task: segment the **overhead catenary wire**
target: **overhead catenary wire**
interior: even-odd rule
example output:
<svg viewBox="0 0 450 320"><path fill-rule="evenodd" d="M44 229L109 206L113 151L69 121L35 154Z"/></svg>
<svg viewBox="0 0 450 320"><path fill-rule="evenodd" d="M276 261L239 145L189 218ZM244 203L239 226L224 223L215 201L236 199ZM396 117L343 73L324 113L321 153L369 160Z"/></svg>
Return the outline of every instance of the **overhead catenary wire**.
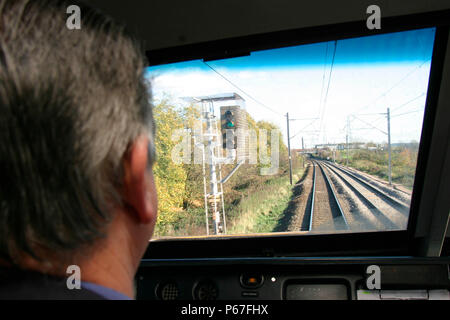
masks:
<svg viewBox="0 0 450 320"><path fill-rule="evenodd" d="M322 111L320 116L320 120L319 131L322 132L322 129L327 107L327 102L329 91L332 75L335 59L337 49L337 45L338 41L336 39L334 42L334 48L331 65L330 70L329 78L328 79L328 83L324 99Z"/></svg>
<svg viewBox="0 0 450 320"><path fill-rule="evenodd" d="M407 105L412 102L417 100L426 94L424 93L426 92L421 92L423 93L410 100L404 103L399 106L392 109L392 111L396 111L401 108Z"/></svg>
<svg viewBox="0 0 450 320"><path fill-rule="evenodd" d="M412 102L417 100L425 95L425 92L422 92L421 94L413 98L402 104L391 109L391 113L392 112L396 111L409 104ZM383 115L383 116L378 118L371 122L372 127L373 126L379 122L381 120L385 119L385 113L368 113L364 114L355 114L351 116L364 116L379 115ZM392 116L395 117L396 115ZM358 119L362 120L359 118L358 118ZM413 111L416 112L418 111Z"/></svg>
<svg viewBox="0 0 450 320"><path fill-rule="evenodd" d="M407 74L386 91L380 95L371 102L363 107L357 110L356 112L359 112L366 109L372 105L380 99L385 96L396 87L414 73L419 69L427 62L431 60L432 59L428 59L424 61L420 64L420 65L416 67Z"/></svg>
<svg viewBox="0 0 450 320"><path fill-rule="evenodd" d="M223 75L213 67L206 62L204 60L203 63L213 71L230 84L234 87L240 91L252 100L263 107L277 115L281 117L285 117L282 114L277 112L268 106L256 99L251 95L249 94Z"/></svg>
<svg viewBox="0 0 450 320"><path fill-rule="evenodd" d="M326 46L326 50L324 58L323 74L322 78L322 82L320 98L319 103L319 117L320 115L322 107L323 95L323 94L325 82L325 77L327 61L328 54L329 42L327 42Z"/></svg>
<svg viewBox="0 0 450 320"><path fill-rule="evenodd" d="M307 125L305 126L301 129L295 134L291 137L289 138L291 139L295 138L298 135L303 132L303 130L307 128L313 124L313 123L317 121L317 119L315 119Z"/></svg>
<svg viewBox="0 0 450 320"><path fill-rule="evenodd" d="M368 122L365 121L356 116L353 115L354 118L357 119L367 125L374 129L375 129L387 135L388 133L383 130L380 129L374 126Z"/></svg>
<svg viewBox="0 0 450 320"><path fill-rule="evenodd" d="M326 48L324 58L323 73L322 77L322 81L320 97L318 111L318 116L320 119L321 113L322 115L323 99L323 93L325 84L325 80L327 61L329 45L329 42L326 43ZM298 133L297 134L293 136L295 137Z"/></svg>
<svg viewBox="0 0 450 320"><path fill-rule="evenodd" d="M392 115L391 118L397 117L400 116L414 113L419 112L424 110L422 109L418 109L416 110L415 110L399 114Z"/></svg>

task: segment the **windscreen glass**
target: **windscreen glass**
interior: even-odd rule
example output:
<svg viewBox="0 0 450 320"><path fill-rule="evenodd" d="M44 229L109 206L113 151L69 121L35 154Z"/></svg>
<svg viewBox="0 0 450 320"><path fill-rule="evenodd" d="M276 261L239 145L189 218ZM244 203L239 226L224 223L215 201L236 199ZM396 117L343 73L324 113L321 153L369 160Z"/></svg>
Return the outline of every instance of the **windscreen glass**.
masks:
<svg viewBox="0 0 450 320"><path fill-rule="evenodd" d="M211 61L199 60L149 67L145 74L151 85L157 136L156 147L158 158L154 168L159 200L159 214L154 237L158 239L171 237L255 235L279 233L324 233L405 230L407 226L426 101L435 32L435 28L430 28L252 52L247 56Z"/></svg>

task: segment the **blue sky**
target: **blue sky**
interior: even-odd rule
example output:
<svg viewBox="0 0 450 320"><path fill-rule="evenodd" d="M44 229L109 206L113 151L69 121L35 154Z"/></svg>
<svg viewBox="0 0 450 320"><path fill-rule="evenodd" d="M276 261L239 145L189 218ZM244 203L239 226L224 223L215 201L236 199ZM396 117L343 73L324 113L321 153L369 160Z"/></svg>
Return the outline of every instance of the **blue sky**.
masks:
<svg viewBox="0 0 450 320"><path fill-rule="evenodd" d="M307 146L317 143L345 141L347 117L350 117L351 139L378 142L388 141L386 135L380 131L387 131L385 118L382 114L388 106L392 111L392 142L408 142L412 140L419 140L421 129L435 32L434 28L342 40L328 42L254 52L249 56L212 61L207 65L199 60L152 67L146 70L148 78L152 78L153 93L156 101L165 96L170 98L173 103L183 105L180 97L207 95L228 92L236 92L244 98L247 111L257 120L268 120L278 125L285 135L286 119L282 116L288 112L291 118L303 119L318 117L317 121L300 120L291 122L291 136L298 134L293 141L293 148L299 147L302 135Z"/></svg>

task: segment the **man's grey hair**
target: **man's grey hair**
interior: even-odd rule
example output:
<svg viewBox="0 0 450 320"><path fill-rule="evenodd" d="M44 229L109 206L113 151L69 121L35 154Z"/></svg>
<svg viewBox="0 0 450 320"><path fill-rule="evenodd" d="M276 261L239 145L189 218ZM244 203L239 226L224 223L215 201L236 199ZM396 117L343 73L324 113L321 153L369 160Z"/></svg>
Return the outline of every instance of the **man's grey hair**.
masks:
<svg viewBox="0 0 450 320"><path fill-rule="evenodd" d="M102 14L81 4L81 30L70 30L66 27L67 7L75 3L55 0L0 0L0 259L15 264L23 253L39 258L39 249L51 252L71 252L80 247L92 243L104 234L104 228L112 218L111 207L121 203L120 191L123 173L122 160L132 142L141 134L148 134L150 141L149 149L154 150L154 129L149 90L144 74L145 60L140 48L121 26Z"/></svg>

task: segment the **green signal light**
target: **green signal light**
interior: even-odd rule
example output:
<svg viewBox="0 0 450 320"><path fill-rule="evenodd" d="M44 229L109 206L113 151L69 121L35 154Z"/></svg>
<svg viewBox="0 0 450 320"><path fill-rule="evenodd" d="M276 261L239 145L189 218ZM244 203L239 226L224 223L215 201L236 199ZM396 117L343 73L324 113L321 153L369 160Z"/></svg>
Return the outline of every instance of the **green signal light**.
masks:
<svg viewBox="0 0 450 320"><path fill-rule="evenodd" d="M233 122L231 121L227 121L226 123L226 127L229 128L234 128L235 126Z"/></svg>

